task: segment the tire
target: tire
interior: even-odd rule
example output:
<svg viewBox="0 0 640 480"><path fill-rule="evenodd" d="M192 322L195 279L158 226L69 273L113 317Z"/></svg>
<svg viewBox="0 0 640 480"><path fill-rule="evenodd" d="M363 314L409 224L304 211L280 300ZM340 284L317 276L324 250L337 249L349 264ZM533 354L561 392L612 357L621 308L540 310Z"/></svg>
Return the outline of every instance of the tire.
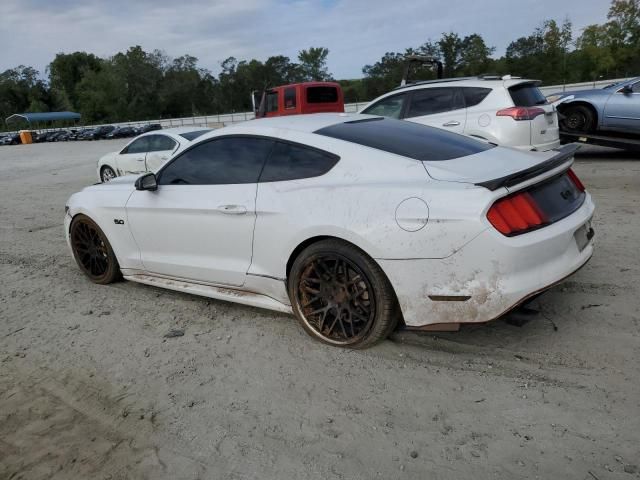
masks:
<svg viewBox="0 0 640 480"><path fill-rule="evenodd" d="M288 279L288 291L294 313L305 330L313 337L327 344L346 348L361 349L369 347L386 338L396 327L400 314L396 297L390 282L379 266L363 252L354 246L339 240L323 240L309 246L300 253L293 263Z"/></svg>
<svg viewBox="0 0 640 480"><path fill-rule="evenodd" d="M103 183L107 182L113 179L117 176L114 170L109 166L103 166L100 171L100 178Z"/></svg>
<svg viewBox="0 0 640 480"><path fill-rule="evenodd" d="M95 222L85 215L80 214L74 217L70 227L70 238L73 255L78 265L85 275L93 282L97 284L110 284L119 278L121 274L117 259L105 234Z"/></svg>
<svg viewBox="0 0 640 480"><path fill-rule="evenodd" d="M575 106L570 106L564 109L562 113L564 117L562 121L562 125L567 132L588 133L594 129L595 123L594 113L587 107L583 105L573 105Z"/></svg>

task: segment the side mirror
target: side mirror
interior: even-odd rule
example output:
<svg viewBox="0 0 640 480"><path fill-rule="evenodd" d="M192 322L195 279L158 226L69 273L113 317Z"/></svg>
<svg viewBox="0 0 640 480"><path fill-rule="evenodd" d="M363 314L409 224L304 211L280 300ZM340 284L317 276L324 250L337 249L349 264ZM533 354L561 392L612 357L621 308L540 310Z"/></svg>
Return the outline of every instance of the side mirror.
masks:
<svg viewBox="0 0 640 480"><path fill-rule="evenodd" d="M136 190L141 190L156 191L158 188L157 181L156 177L154 173L148 173L143 175L136 180L135 185Z"/></svg>
<svg viewBox="0 0 640 480"><path fill-rule="evenodd" d="M620 91L624 94L629 94L633 93L633 89L632 86L628 85L625 85Z"/></svg>

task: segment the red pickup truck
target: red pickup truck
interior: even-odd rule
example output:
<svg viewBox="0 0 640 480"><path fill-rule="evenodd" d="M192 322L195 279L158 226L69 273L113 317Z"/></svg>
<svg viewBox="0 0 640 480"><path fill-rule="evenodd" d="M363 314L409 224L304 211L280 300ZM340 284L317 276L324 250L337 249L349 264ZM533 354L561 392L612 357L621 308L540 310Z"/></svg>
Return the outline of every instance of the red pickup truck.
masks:
<svg viewBox="0 0 640 480"><path fill-rule="evenodd" d="M327 112L344 112L344 97L340 85L334 82L306 82L302 83L291 84L268 89L262 92L253 92L252 99L256 118Z"/></svg>

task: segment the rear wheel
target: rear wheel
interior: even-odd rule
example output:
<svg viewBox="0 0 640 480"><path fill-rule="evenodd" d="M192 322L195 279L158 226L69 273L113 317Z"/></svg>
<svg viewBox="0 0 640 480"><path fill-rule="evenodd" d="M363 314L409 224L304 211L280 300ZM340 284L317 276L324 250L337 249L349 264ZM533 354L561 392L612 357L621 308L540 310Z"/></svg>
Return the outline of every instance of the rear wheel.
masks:
<svg viewBox="0 0 640 480"><path fill-rule="evenodd" d="M354 246L338 240L325 240L313 244L304 250L294 261L289 277L288 287L294 313L306 331L311 335L326 343L337 346L352 348L366 348L386 338L396 326L399 316L399 310L394 292L390 283L378 265L370 258Z"/></svg>
<svg viewBox="0 0 640 480"><path fill-rule="evenodd" d="M595 120L593 112L587 107L582 105L568 106L563 112L564 118L562 122L564 129L570 132L582 132L587 133L592 131L595 124Z"/></svg>
<svg viewBox="0 0 640 480"><path fill-rule="evenodd" d="M115 255L112 248L103 232L94 221L84 215L77 215L72 221L70 229L70 235L71 245L74 257L81 270L87 275L92 282L99 284L106 284L111 283L120 277L120 269Z"/></svg>
<svg viewBox="0 0 640 480"><path fill-rule="evenodd" d="M103 166L100 172L101 181L104 183L109 181L115 178L116 177L116 173L115 172L112 168L108 166Z"/></svg>

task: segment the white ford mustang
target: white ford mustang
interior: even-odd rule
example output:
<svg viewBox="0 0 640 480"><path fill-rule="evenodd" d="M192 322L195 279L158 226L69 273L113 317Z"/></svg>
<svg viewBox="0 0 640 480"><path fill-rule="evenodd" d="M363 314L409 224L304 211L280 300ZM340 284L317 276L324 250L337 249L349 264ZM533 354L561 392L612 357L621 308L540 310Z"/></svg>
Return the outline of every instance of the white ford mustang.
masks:
<svg viewBox="0 0 640 480"><path fill-rule="evenodd" d="M595 205L571 169L575 149L570 146L547 152L526 152L500 147L427 126L373 116L337 114L318 114L256 120L206 133L168 161L159 171L90 186L71 196L66 207L65 230L73 255L83 272L95 283L110 283L122 275L127 280L295 314L308 333L329 344L360 349L386 337L401 319L409 328L490 321L573 273L588 261L593 251L591 220Z"/></svg>
<svg viewBox="0 0 640 480"><path fill-rule="evenodd" d="M142 173L159 169L171 156L198 137L212 130L208 128L193 126L189 127L180 127L148 132L138 136L132 140L119 151L109 153L98 159L97 171L100 181L107 182L118 176Z"/></svg>

